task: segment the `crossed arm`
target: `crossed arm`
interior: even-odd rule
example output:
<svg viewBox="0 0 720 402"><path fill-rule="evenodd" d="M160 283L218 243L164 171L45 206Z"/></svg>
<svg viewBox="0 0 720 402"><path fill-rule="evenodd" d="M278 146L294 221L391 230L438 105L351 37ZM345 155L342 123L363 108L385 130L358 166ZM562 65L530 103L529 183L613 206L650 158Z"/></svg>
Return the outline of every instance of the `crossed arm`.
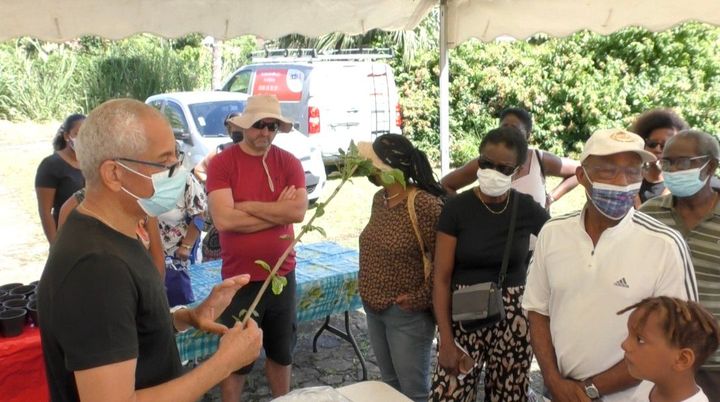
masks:
<svg viewBox="0 0 720 402"><path fill-rule="evenodd" d="M254 201L234 202L232 192L229 188L217 190L210 193L209 198L211 215L216 228L221 231L234 231L242 233L253 233L276 226L302 222L307 208L307 194L305 188L297 189L293 185L284 189L276 201L268 202Z"/></svg>

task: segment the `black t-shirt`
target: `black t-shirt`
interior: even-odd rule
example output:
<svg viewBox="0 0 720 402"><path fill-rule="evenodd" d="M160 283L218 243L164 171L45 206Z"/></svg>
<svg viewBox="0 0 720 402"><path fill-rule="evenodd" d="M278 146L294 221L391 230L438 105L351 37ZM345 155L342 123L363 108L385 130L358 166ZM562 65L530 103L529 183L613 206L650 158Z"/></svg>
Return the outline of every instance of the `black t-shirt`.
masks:
<svg viewBox="0 0 720 402"><path fill-rule="evenodd" d="M56 241L52 247L41 279L38 296L41 335L51 401L78 401L78 395L73 372L137 358L135 385L138 390L172 380L182 373L170 314L163 283L142 243L113 230L96 219L73 211L59 232Z"/></svg>
<svg viewBox="0 0 720 402"><path fill-rule="evenodd" d="M447 201L439 218L438 230L457 239L454 268L452 278L453 287L459 284L467 285L498 280L509 229L513 202L519 202L517 212L516 225L504 287L522 286L526 283L527 261L530 234L537 235L543 225L549 218L548 213L529 195L512 190L512 199L502 214L492 214L484 205L471 189ZM505 206L505 202L487 205L495 211L500 211Z"/></svg>
<svg viewBox="0 0 720 402"><path fill-rule="evenodd" d="M53 202L53 217L57 225L60 209L65 201L77 191L84 187L85 183L81 170L75 168L68 163L57 153L54 153L42 160L37 170L35 180L35 187L46 188L52 188L56 190Z"/></svg>

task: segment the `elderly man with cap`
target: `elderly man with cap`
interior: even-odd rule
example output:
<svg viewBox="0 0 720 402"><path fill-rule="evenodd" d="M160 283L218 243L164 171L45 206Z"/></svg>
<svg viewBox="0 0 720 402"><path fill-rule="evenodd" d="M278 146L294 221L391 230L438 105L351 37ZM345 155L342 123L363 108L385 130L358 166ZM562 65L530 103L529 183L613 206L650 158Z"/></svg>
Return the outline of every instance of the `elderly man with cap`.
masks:
<svg viewBox="0 0 720 402"><path fill-rule="evenodd" d="M541 369L546 387L553 401L585 401L601 399L606 402L627 401L639 381L630 376L620 345L626 335L627 314L617 315L618 311L647 297L662 295L697 300L694 272L687 247L680 234L652 218L633 209L633 203L642 179L641 163L655 160L654 155L644 150L644 142L638 135L618 129L596 131L586 143L576 175L580 184L585 188L587 201L583 210L550 220L541 230L529 272L523 303L529 317L532 346Z"/></svg>
<svg viewBox="0 0 720 402"><path fill-rule="evenodd" d="M104 103L90 113L78 135L76 149L86 183L86 197L78 207L70 213L51 250L41 280L38 295L42 344L51 401L196 401L208 390L234 371L255 359L260 352L261 332L252 320L245 328L236 324L230 329L215 322L218 314L226 307L237 290L250 281L247 275L229 278L214 288L209 298L195 308L189 309L182 306L170 311L161 278L136 231L138 221L148 216L156 216L174 208L185 187L187 172L182 168L171 127L162 114L151 107L135 100L119 99ZM218 352L201 366L183 376L173 332L190 326L222 334Z"/></svg>
<svg viewBox="0 0 720 402"><path fill-rule="evenodd" d="M663 173L666 186L672 193L649 200L639 209L681 233L688 244L693 264L696 272L700 303L710 311L720 320L720 306L717 302L720 298L720 206L718 202L720 195L717 190L711 187L711 179L717 169L720 156L720 146L717 139L710 134L693 130L685 130L670 138L665 145L659 165ZM696 381L711 401L720 401L720 349L709 358L696 375Z"/></svg>
<svg viewBox="0 0 720 402"><path fill-rule="evenodd" d="M210 163L206 185L209 196L211 216L220 236L223 278L249 273L251 282L237 293L230 305L221 315L221 322L227 325L249 307L269 273L256 264L255 260L263 260L271 266L275 265L288 247L293 236L293 224L302 222L308 205L304 173L300 161L290 153L271 144L278 132L290 132L293 122L282 116L279 103L274 96L251 96L248 101L244 112L229 121L243 130L243 138L239 143L218 154ZM264 333L264 346L267 358L265 368L272 395L276 397L289 393L293 350L296 338L295 283L295 255L292 251L277 273L287 279L287 285L280 294L265 293L256 309L258 322ZM253 368L251 363L222 382L221 390L223 402L237 402L241 396L246 375Z"/></svg>

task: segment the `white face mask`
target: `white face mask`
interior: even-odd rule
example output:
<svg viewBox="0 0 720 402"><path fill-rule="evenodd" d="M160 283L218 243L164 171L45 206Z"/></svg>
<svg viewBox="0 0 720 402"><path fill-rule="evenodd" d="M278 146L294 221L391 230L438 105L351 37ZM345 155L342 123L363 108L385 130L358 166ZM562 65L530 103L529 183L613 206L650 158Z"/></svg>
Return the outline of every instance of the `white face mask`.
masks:
<svg viewBox="0 0 720 402"><path fill-rule="evenodd" d="M511 187L512 181L512 177L503 174L493 169L478 169L477 174L478 182L481 192L492 197L497 197L507 192Z"/></svg>

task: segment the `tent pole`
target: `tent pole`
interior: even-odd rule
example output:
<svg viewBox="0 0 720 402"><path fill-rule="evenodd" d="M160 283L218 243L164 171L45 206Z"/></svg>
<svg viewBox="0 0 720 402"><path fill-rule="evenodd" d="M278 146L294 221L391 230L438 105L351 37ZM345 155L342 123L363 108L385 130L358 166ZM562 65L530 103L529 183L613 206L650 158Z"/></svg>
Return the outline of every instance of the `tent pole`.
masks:
<svg viewBox="0 0 720 402"><path fill-rule="evenodd" d="M449 171L450 160L449 153L449 65L448 52L447 29L447 0L440 0L439 45L440 49L439 60L440 71L439 80L439 118L440 138L441 176L445 176Z"/></svg>

